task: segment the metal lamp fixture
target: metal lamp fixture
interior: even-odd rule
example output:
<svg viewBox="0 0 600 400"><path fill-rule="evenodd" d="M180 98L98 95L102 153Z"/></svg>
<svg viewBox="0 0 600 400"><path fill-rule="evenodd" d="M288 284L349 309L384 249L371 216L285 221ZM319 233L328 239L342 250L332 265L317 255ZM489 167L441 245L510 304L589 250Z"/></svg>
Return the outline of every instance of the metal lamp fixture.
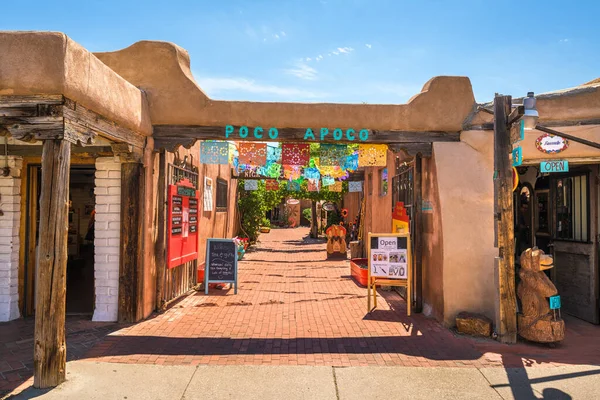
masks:
<svg viewBox="0 0 600 400"><path fill-rule="evenodd" d="M527 96L523 102L524 110L524 114L523 118L524 122L524 130L532 130L536 127L539 116L536 106L536 100L534 96L534 92L528 92Z"/></svg>

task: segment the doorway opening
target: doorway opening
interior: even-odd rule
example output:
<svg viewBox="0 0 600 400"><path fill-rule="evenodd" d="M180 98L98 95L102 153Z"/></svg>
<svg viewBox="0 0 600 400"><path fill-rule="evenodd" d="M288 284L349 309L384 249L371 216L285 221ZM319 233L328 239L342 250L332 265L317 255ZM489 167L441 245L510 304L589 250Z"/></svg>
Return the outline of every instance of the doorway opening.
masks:
<svg viewBox="0 0 600 400"><path fill-rule="evenodd" d="M95 183L95 165L72 165L70 171L67 250L68 250L66 282L66 313L73 315L93 315L95 300L94 271ZM40 217L39 208L41 181L41 165L29 165L27 173L27 187L25 261L25 297L23 314L27 316L35 314L36 257L39 240L38 230Z"/></svg>
<svg viewBox="0 0 600 400"><path fill-rule="evenodd" d="M599 253L598 239L600 216L600 186L595 184L600 171L599 166L594 164L574 165L569 172L548 174L541 174L539 168L533 165L518 168L520 184L514 193L515 264L517 284L520 253L529 248L536 247L553 256L554 267L545 272L556 287L561 298L563 312L594 324L600 324L600 292Z"/></svg>

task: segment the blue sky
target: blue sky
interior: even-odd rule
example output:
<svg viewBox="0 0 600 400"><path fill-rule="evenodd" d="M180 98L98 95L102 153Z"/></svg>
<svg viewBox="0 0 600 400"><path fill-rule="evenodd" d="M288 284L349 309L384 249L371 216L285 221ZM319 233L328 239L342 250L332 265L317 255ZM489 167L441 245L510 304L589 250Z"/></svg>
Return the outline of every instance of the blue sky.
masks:
<svg viewBox="0 0 600 400"><path fill-rule="evenodd" d="M158 40L175 42L190 53L192 70L199 84L211 98L233 100L368 103L403 103L419 92L426 81L437 75L459 75L471 78L477 102L490 101L496 92L520 97L530 91L540 93L579 85L600 76L600 1L511 1L494 2L487 0L236 0L192 1L64 0L59 2L38 1L6 2L0 24L1 30L45 30L62 31L91 51L111 51L126 47L139 40Z"/></svg>

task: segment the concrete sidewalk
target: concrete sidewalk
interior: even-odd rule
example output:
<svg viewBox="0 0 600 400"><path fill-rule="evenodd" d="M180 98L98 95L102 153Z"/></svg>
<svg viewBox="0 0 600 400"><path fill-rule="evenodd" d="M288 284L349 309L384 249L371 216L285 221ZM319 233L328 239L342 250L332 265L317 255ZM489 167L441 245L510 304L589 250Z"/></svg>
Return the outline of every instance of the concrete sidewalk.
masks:
<svg viewBox="0 0 600 400"><path fill-rule="evenodd" d="M590 366L515 369L487 368L358 367L288 366L176 366L136 365L82 361L74 361L67 364L68 381L53 390L41 391L29 387L10 399L78 399L127 400L258 399L314 400L391 399L553 399L596 399L600 388L600 367Z"/></svg>

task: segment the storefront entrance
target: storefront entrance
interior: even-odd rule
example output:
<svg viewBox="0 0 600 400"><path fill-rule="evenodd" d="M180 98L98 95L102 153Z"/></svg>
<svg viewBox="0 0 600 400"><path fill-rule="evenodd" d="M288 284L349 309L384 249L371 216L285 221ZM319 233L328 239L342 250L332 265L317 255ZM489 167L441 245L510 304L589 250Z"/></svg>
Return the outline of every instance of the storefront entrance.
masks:
<svg viewBox="0 0 600 400"><path fill-rule="evenodd" d="M68 226L68 248L66 310L67 314L80 314L91 315L94 310L94 246L95 198L94 191L95 165L72 165L70 171ZM26 256L24 265L25 287L24 315L33 315L35 311L36 259L36 252L39 240L38 230L40 217L39 208L41 173L41 167L37 165L29 165L27 172L26 234L25 251Z"/></svg>
<svg viewBox="0 0 600 400"><path fill-rule="evenodd" d="M518 269L519 254L526 248L536 246L554 257L554 268L547 271L549 277L555 284L562 299L562 308L564 312L595 324L600 323L600 296L598 262L599 190L597 183L599 171L598 165L574 165L568 173L540 174L538 165L519 167L520 184L514 193L515 217L516 264Z"/></svg>

